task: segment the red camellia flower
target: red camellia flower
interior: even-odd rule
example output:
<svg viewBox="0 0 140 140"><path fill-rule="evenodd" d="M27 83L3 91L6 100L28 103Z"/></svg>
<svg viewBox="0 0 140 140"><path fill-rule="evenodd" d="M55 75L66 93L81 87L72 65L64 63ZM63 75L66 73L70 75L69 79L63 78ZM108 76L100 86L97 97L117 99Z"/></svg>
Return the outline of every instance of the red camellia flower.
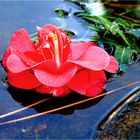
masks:
<svg viewBox="0 0 140 140"><path fill-rule="evenodd" d="M9 84L15 87L28 90L33 89L40 93L48 94L52 94L55 96L64 96L71 92L71 90L75 91L80 94L87 96L95 96L101 92L105 87L106 81L106 77L104 71L105 70L112 73L116 73L118 67L118 63L113 56L108 55L108 53L99 47L95 43L91 42L85 42L71 43L70 37L66 35L64 31L49 24L38 30L38 43L31 41L30 37L25 29L21 29L14 33L12 37L8 48L3 58L3 64L6 70Z"/></svg>

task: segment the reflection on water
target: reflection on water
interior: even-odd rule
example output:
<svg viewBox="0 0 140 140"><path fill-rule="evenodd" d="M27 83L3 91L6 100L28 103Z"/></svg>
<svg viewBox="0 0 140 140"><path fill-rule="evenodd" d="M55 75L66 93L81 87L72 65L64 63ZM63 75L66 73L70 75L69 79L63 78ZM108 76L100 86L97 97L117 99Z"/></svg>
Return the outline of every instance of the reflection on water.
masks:
<svg viewBox="0 0 140 140"><path fill-rule="evenodd" d="M81 101L89 98L86 97L73 92L69 95L65 97L55 98L56 97L50 98L52 96L47 95L43 95L36 93L33 91L28 91L28 95L27 93L26 95L27 91L20 90L10 87L8 89L9 94L10 93L13 98L13 99L22 104L22 106L27 106L34 103L46 98L50 99L38 105L34 106L35 110L40 113L46 111L50 110L64 106ZM99 98L98 99L89 101L82 104L77 105L66 109L55 112L52 113L56 114L64 114L66 115L71 114L75 111L73 110L85 109L94 105L100 101L103 97L103 96Z"/></svg>

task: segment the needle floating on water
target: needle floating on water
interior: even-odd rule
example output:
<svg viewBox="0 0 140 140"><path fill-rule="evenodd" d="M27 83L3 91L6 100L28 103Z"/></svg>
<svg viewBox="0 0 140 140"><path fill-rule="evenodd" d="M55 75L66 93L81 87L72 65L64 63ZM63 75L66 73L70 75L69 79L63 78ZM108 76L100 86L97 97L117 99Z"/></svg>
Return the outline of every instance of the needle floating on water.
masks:
<svg viewBox="0 0 140 140"><path fill-rule="evenodd" d="M105 93L101 94L97 96L86 99L76 102L60 107L50 110L42 112L42 113L35 114L28 116L16 119L10 120L5 122L1 122L0 125L0 126L13 123L18 122L25 120L26 120L37 117L47 114L58 111L64 109L74 106L78 105L79 104L86 103L84 102L90 101L94 99L97 99L98 98L112 93L126 88L140 83L140 79L139 81L137 81L128 85L115 89ZM24 110L30 106L30 107L32 106L33 108L33 104L32 104L27 107L19 109L20 110L13 111L13 113L11 111L11 114L13 114L17 113ZM39 100L38 102L34 103L35 104L39 104ZM6 114L5 115L1 115L4 116L8 116ZM1 119L2 117L0 116L0 117ZM43 102L42 99L41 101Z"/></svg>
<svg viewBox="0 0 140 140"><path fill-rule="evenodd" d="M51 98L46 98L42 100L36 102L27 106L22 108L8 113L1 115L0 114L0 119L6 117L11 116L9 115L13 115L20 112L28 109L42 103L53 98L54 97L49 97Z"/></svg>

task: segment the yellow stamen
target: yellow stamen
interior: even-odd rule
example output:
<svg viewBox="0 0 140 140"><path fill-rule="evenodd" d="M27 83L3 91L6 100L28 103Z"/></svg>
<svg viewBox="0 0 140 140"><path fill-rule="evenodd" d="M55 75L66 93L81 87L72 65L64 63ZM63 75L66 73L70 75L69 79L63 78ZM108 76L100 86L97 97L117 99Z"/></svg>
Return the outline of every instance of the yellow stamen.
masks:
<svg viewBox="0 0 140 140"><path fill-rule="evenodd" d="M59 68L61 64L60 57L59 47L58 43L58 39L56 34L54 34L53 37L53 41L55 49L55 60L58 68Z"/></svg>

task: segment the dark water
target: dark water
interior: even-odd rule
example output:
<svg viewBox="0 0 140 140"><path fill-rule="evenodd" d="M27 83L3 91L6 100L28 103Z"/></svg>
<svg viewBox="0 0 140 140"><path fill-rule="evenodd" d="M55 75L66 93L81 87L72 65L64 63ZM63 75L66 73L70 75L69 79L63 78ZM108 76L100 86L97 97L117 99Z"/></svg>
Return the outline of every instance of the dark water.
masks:
<svg viewBox="0 0 140 140"><path fill-rule="evenodd" d="M44 115L34 118L23 121L18 122L0 126L0 139L46 139L57 138L61 139L70 138L86 139L93 138L100 123L107 114L125 97L129 96L129 92L140 84L137 84L115 92L111 94L98 99L89 101L79 105L68 108L64 110L59 111ZM78 12L81 10L79 8L71 4L71 5L61 0L56 0L54 1L0 1L0 59L2 59L4 53L8 45L12 33L21 28L24 28L28 30L30 34L35 33L36 31L36 26L43 27L46 23L50 23L62 28L73 31L76 35L71 39L75 40L87 40L90 36L96 33L91 31L84 27L85 23L75 18L73 14L74 12ZM6 81L6 74L1 65L0 66L0 113L1 115L21 108L43 99L51 97L44 95L40 95L32 91L25 91L12 88L7 86ZM73 93L65 98L61 98L57 99L53 98L37 106L13 115L6 117L0 119L0 122L5 122L13 119L20 118L39 113L56 108L69 104L83 100L86 100L86 97L81 96L76 94L77 93ZM130 66L127 73L126 73L120 78L116 80L109 83L106 89L108 91L133 83L140 80L139 73L140 75L140 68L139 64L135 64L137 65ZM71 14L65 18L60 18L53 10L57 8L62 8L67 10Z"/></svg>

